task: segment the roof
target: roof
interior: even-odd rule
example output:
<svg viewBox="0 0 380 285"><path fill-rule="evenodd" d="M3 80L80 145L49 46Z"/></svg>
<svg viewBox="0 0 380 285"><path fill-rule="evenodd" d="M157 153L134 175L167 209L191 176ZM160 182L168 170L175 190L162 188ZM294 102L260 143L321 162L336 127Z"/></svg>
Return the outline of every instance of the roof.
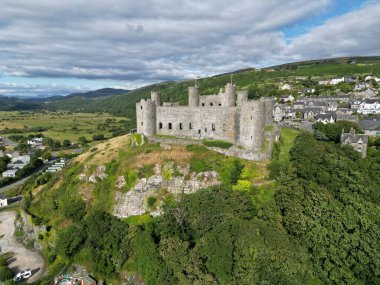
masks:
<svg viewBox="0 0 380 285"><path fill-rule="evenodd" d="M329 114L320 114L316 115L316 119L318 120L319 119L327 119L334 118L334 119L336 118L336 114L332 114L333 113Z"/></svg>
<svg viewBox="0 0 380 285"><path fill-rule="evenodd" d="M360 139L364 142L362 143L368 143L368 136L363 134L344 133L343 133L341 136L341 142L345 142L345 141L349 140L350 143L357 143Z"/></svg>
<svg viewBox="0 0 380 285"><path fill-rule="evenodd" d="M365 130L376 131L380 131L380 120L362 120L364 121L359 121L358 124L359 125L361 129Z"/></svg>

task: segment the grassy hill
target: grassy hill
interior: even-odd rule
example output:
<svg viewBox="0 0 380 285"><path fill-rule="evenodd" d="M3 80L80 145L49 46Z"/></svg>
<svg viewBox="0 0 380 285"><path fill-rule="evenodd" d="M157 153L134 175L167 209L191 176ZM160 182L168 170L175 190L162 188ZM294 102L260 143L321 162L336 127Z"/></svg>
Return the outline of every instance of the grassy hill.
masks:
<svg viewBox="0 0 380 285"><path fill-rule="evenodd" d="M238 88L249 88L250 98L272 95L276 95L278 91L278 82L289 80L297 76L312 76L327 77L355 75L362 75L372 73L380 75L380 57L369 57L365 58L345 58L302 62L276 66L259 70L253 69L245 69L226 74L209 77L196 80L196 84L199 86L201 94L210 94L217 93L231 78L231 74L233 74L233 80L236 84ZM178 101L184 104L187 102L187 87L195 85L195 80L174 82L173 81L154 84L133 90L125 94L92 100L63 100L59 102L49 102L43 105L44 108L52 109L67 109L73 111L94 112L107 112L117 115L126 116L133 118L135 114L135 103L144 98L150 97L150 91L161 91L162 101ZM356 63L347 63L352 61Z"/></svg>

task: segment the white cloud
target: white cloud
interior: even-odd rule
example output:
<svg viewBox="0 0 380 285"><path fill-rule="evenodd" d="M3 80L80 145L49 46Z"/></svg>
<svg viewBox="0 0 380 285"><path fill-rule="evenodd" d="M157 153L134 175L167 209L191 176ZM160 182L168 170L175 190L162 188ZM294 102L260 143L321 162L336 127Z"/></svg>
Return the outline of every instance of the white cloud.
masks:
<svg viewBox="0 0 380 285"><path fill-rule="evenodd" d="M328 21L293 39L288 44L283 33L283 29L326 11L334 0L309 1L305 0L268 0L264 1L238 0L233 2L225 0L196 0L192 1L158 0L135 1L131 0L105 0L91 1L77 0L55 1L36 0L32 1L16 0L3 0L1 7L0 34L0 70L6 75L26 77L64 78L102 79L127 82L127 86L137 86L148 83L165 80L172 80L217 74L250 66L256 67L275 62L281 63L300 59L317 58L348 55L369 55L380 54L380 39L379 35L380 17L380 4L372 1L355 11Z"/></svg>

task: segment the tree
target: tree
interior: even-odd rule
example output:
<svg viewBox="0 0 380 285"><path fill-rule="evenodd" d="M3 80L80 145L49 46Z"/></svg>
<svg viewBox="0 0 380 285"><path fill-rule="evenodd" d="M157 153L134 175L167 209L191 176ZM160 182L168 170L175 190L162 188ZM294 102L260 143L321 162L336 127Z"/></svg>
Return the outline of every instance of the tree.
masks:
<svg viewBox="0 0 380 285"><path fill-rule="evenodd" d="M70 144L72 144L70 140L66 139L64 141L63 139L62 146L64 147L68 147L72 145Z"/></svg>
<svg viewBox="0 0 380 285"><path fill-rule="evenodd" d="M93 140L96 141L103 140L104 139L104 135L102 134L97 134L93 135Z"/></svg>

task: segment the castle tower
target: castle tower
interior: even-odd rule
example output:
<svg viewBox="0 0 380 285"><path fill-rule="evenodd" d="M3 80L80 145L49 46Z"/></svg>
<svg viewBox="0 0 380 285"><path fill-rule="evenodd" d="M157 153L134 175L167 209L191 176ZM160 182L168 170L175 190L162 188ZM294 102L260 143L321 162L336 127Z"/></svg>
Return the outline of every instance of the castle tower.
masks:
<svg viewBox="0 0 380 285"><path fill-rule="evenodd" d="M239 127L240 127L239 134L239 143L247 149L254 150L259 150L263 147L264 143L264 135L265 113L265 102L258 100L244 102L241 106Z"/></svg>
<svg viewBox="0 0 380 285"><path fill-rule="evenodd" d="M136 108L137 128L137 132L142 134L146 136L152 136L156 134L156 110L157 100L153 101L152 99L148 99L146 100L142 99L140 102L136 103ZM153 98L153 93L152 96ZM158 98L159 101L159 97Z"/></svg>
<svg viewBox="0 0 380 285"><path fill-rule="evenodd" d="M222 107L232 107L236 105L236 86L231 83L227 83L225 87L225 91L222 96Z"/></svg>
<svg viewBox="0 0 380 285"><path fill-rule="evenodd" d="M240 90L238 91L237 92L237 106L241 106L244 102L248 101L248 90Z"/></svg>
<svg viewBox="0 0 380 285"><path fill-rule="evenodd" d="M267 126L272 125L273 121L273 112L274 98L270 97L261 97L260 100L261 101L265 103L265 126Z"/></svg>
<svg viewBox="0 0 380 285"><path fill-rule="evenodd" d="M189 88L188 86L188 98L189 106L191 107L195 107L199 106L199 91L198 87L194 86L190 86Z"/></svg>
<svg viewBox="0 0 380 285"><path fill-rule="evenodd" d="M156 106L160 106L160 92L155 91L151 91L151 100L154 101Z"/></svg>

